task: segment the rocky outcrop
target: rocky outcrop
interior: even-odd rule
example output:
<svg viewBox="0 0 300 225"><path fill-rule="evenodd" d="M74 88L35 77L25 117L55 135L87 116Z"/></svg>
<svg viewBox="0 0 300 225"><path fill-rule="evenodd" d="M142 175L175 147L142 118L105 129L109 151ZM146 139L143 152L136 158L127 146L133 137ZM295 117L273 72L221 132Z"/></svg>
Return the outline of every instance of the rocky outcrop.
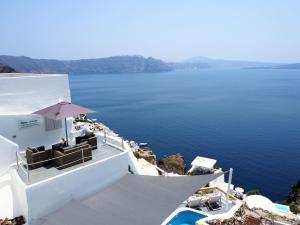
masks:
<svg viewBox="0 0 300 225"><path fill-rule="evenodd" d="M183 156L179 153L175 155L166 156L162 159L157 160L157 157L149 147L144 147L134 152L135 157L139 159L142 158L149 162L150 163L157 166L163 170L168 173L175 173L180 175L184 175L185 173L185 162Z"/></svg>
<svg viewBox="0 0 300 225"><path fill-rule="evenodd" d="M13 70L13 68L6 65L0 64L0 73L15 73L16 72L14 68Z"/></svg>
<svg viewBox="0 0 300 225"><path fill-rule="evenodd" d="M134 152L135 157L139 159L142 158L149 162L150 163L154 165L156 165L156 156L153 152L149 147L144 147Z"/></svg>
<svg viewBox="0 0 300 225"><path fill-rule="evenodd" d="M291 191L288 195L288 197L286 202L290 207L291 211L292 211L297 214L299 214L300 212L300 179L296 184L292 186L292 190Z"/></svg>
<svg viewBox="0 0 300 225"><path fill-rule="evenodd" d="M20 217L16 217L13 219L4 218L6 219L0 219L0 225L21 225L25 224L25 220L23 216L18 216Z"/></svg>
<svg viewBox="0 0 300 225"><path fill-rule="evenodd" d="M167 156L162 159L157 161L157 166L161 168L163 170L169 173L174 173L182 175L186 174L185 173L185 162L183 157L181 154L177 153L176 155Z"/></svg>
<svg viewBox="0 0 300 225"><path fill-rule="evenodd" d="M282 216L274 215L267 211L260 209L249 209L245 204L240 207L240 209L235 212L234 216L228 219L214 219L206 222L211 225L272 225L274 221L278 221L284 223L284 224L297 225L297 221L296 217L292 216L289 218Z"/></svg>

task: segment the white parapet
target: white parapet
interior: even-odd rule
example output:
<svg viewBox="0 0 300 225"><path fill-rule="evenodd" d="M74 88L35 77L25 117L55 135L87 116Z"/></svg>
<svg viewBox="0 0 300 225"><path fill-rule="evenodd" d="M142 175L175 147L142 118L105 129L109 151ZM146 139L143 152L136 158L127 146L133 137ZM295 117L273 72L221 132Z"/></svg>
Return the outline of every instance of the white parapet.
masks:
<svg viewBox="0 0 300 225"><path fill-rule="evenodd" d="M14 216L13 203L13 198L11 184L11 178L9 174L8 173L0 177L0 218L11 218Z"/></svg>
<svg viewBox="0 0 300 225"><path fill-rule="evenodd" d="M22 182L16 170L12 170L12 178L14 181L15 194L18 194L19 203L15 206L18 208L19 214L24 216L28 222L32 222L58 209L73 199L79 200L92 194L113 183L128 173L128 163L129 157L127 152L122 153L105 159L104 160L89 164L56 176L41 181L33 184L27 185Z"/></svg>
<svg viewBox="0 0 300 225"><path fill-rule="evenodd" d="M0 74L0 115L25 115L46 107L57 103L60 100L71 101L70 93L68 77L67 75L59 74L29 74L17 73L15 74Z"/></svg>
<svg viewBox="0 0 300 225"><path fill-rule="evenodd" d="M0 176L3 175L4 175L4 173L8 171L10 165L16 162L16 152L18 151L19 147L17 144L4 137L0 135L0 156L1 154L0 161Z"/></svg>

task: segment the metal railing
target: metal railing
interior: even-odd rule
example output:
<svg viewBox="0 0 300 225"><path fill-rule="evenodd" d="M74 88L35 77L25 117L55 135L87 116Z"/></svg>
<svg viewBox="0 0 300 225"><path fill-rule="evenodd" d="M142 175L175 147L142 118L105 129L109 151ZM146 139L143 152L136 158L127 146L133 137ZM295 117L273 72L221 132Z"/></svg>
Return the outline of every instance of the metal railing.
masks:
<svg viewBox="0 0 300 225"><path fill-rule="evenodd" d="M125 150L125 142L124 138L119 136L113 137L111 137L107 135L107 131L105 130L103 130L104 136L104 143L123 151Z"/></svg>
<svg viewBox="0 0 300 225"><path fill-rule="evenodd" d="M64 153L64 155L50 158L51 159L43 160L33 163L28 163L26 157L25 159L26 152L25 151L21 152L16 152L16 156L17 172L21 171L25 174L26 178L26 181L29 185L30 181L30 171L34 171L35 169L34 166L44 164L48 162L52 162L59 159L73 155L79 152L81 152L81 158L73 160L71 162L58 166L53 166L57 169L65 169L62 167L66 167L71 166L77 164L83 163L92 159L97 156L101 154L101 152L97 153L93 153L92 155L88 156L84 156L84 152L88 148L81 148L81 149L74 151L70 153ZM125 148L124 144L124 140L122 137L119 143L117 140L111 139L109 140L106 136L103 143L117 149L122 152ZM36 172L35 170L34 174L35 175L36 175L40 173L47 173L47 171L42 171ZM111 140L115 141L112 144ZM52 151L50 150L44 150L47 151ZM120 144L118 146L117 143L118 143Z"/></svg>

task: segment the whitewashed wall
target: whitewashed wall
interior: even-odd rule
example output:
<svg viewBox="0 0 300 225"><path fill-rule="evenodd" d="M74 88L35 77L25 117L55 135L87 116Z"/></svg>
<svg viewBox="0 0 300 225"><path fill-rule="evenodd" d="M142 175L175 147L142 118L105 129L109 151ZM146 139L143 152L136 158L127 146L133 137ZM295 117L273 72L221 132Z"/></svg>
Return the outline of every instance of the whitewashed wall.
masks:
<svg viewBox="0 0 300 225"><path fill-rule="evenodd" d="M10 170L11 180L11 184L13 203L13 211L14 217L22 215L26 218L26 222L27 221L28 215L28 208L26 190L26 186L23 182L19 176L17 171L15 170L17 169L12 169ZM27 225L29 224L27 223L26 223Z"/></svg>
<svg viewBox="0 0 300 225"><path fill-rule="evenodd" d="M46 148L51 146L53 144L59 142L61 137L65 137L65 133L64 122L62 123L62 127L63 128L49 131L45 131L45 121L43 117L36 115L18 115L6 116L0 115L0 134L6 138L18 144L20 149L20 151L25 150L27 146L36 147L42 145L44 145ZM32 119L38 119L38 125L30 126L32 127L22 128L20 126L20 121L28 121ZM73 122L69 121L70 127ZM0 151L1 153L1 148Z"/></svg>
<svg viewBox="0 0 300 225"><path fill-rule="evenodd" d="M17 150L18 152L19 147L17 144L7 139L0 135L0 147L1 145L0 154L1 154L0 159L0 176L7 170L10 165L16 161L16 156L15 154Z"/></svg>
<svg viewBox="0 0 300 225"><path fill-rule="evenodd" d="M117 148L119 148L124 151L128 153L128 165L130 166L131 170L134 174L143 175L144 175L139 165L138 164L137 159L134 155L128 143L124 141L124 150L122 147L122 141L121 137L111 136L107 136L107 142ZM99 132L96 134L98 142L104 142L104 134Z"/></svg>
<svg viewBox="0 0 300 225"><path fill-rule="evenodd" d="M60 138L65 136L64 130L64 126L60 129L49 131L45 131L45 122L43 117L36 115L32 115L33 112L57 103L62 100L71 101L68 77L67 75L49 75L45 74L41 75L24 75L20 74L12 77L3 75L0 76L0 135L18 144L21 150L23 150L29 146L50 145L58 142ZM29 121L32 119L38 119L38 125L31 126L26 128L20 126L20 121Z"/></svg>
<svg viewBox="0 0 300 225"><path fill-rule="evenodd" d="M3 75L0 76L0 115L20 115L29 114L33 112L51 105L56 104L60 100L71 101L69 86L68 75L49 75L45 74L41 75L24 75L20 74L15 77L11 77Z"/></svg>
<svg viewBox="0 0 300 225"><path fill-rule="evenodd" d="M64 174L43 181L26 187L26 190L28 209L27 219L31 222L36 219L38 219L60 208L72 199L81 199L90 195L104 188L113 183L128 173L128 153L125 152L104 160L86 166L86 167L73 170Z"/></svg>

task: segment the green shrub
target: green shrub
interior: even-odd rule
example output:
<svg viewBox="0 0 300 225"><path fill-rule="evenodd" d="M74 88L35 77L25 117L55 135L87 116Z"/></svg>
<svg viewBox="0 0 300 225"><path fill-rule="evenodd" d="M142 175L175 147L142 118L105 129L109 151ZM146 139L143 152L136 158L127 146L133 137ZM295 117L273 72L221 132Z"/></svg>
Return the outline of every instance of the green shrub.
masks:
<svg viewBox="0 0 300 225"><path fill-rule="evenodd" d="M168 166L172 167L176 169L179 169L180 168L180 164L176 161L175 160L171 160L167 162Z"/></svg>
<svg viewBox="0 0 300 225"><path fill-rule="evenodd" d="M197 175L197 172L195 171L191 171L193 172L187 172L186 175L190 176L194 176Z"/></svg>
<svg viewBox="0 0 300 225"><path fill-rule="evenodd" d="M300 212L300 206L294 202L293 202L289 204L291 212L293 212L295 214L299 214Z"/></svg>

